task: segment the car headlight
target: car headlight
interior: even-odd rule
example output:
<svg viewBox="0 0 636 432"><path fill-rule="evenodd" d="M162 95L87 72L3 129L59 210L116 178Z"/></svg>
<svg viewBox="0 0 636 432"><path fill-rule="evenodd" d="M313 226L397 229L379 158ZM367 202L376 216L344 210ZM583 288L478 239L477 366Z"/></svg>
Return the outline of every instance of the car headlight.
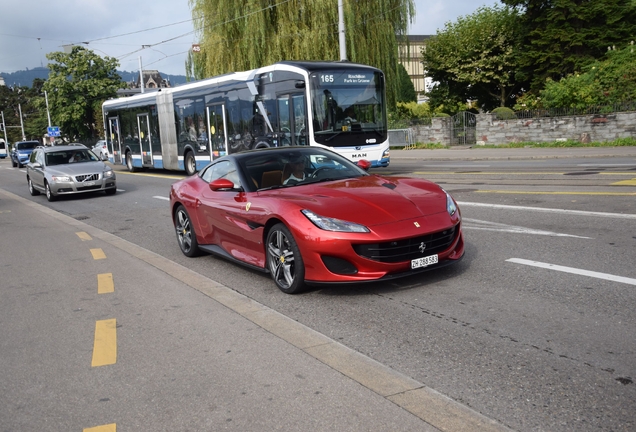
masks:
<svg viewBox="0 0 636 432"><path fill-rule="evenodd" d="M104 178L109 178L113 177L114 174L112 170L107 170L106 172L105 170L103 174Z"/></svg>
<svg viewBox="0 0 636 432"><path fill-rule="evenodd" d="M457 207L453 198L445 191L447 202L447 211L450 216L453 216L457 211Z"/></svg>
<svg viewBox="0 0 636 432"><path fill-rule="evenodd" d="M344 232L365 233L371 232L368 228L362 225L355 223L318 215L311 211L305 209L301 211L307 218L319 228L328 231Z"/></svg>
<svg viewBox="0 0 636 432"><path fill-rule="evenodd" d="M52 180L55 182L72 182L72 180L70 176L52 176Z"/></svg>

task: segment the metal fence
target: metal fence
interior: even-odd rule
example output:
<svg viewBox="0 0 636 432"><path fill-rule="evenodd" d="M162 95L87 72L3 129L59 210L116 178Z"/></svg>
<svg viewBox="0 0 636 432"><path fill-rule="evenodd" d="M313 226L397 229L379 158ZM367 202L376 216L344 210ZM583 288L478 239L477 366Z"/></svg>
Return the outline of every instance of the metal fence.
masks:
<svg viewBox="0 0 636 432"><path fill-rule="evenodd" d="M413 134L411 129L392 129L388 131L389 145L393 147L404 147L404 149L409 149L414 147Z"/></svg>
<svg viewBox="0 0 636 432"><path fill-rule="evenodd" d="M631 102L626 102L609 105L600 105L590 106L583 108L555 108L545 109L525 110L515 111L512 118L523 119L532 118L551 117L574 116L582 115L609 114L620 112L625 112L636 111L636 101ZM504 120L506 119L510 119L511 114L504 114L500 116L493 112L495 118Z"/></svg>

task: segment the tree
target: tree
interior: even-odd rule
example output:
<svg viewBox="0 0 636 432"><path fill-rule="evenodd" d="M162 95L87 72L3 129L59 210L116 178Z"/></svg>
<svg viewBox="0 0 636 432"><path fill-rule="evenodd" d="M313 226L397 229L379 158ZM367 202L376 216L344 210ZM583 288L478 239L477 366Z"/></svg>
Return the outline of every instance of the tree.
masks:
<svg viewBox="0 0 636 432"><path fill-rule="evenodd" d="M489 109L499 106L505 106L512 103L511 95L517 86L514 77L517 66L515 59L516 39L515 32L517 16L513 9L496 7L480 7L474 14L459 18L456 22L446 24L445 28L430 39L422 53L424 68L429 76L441 86L439 90L431 93L431 105L436 106L450 103L465 102L469 99L477 99L482 107Z"/></svg>
<svg viewBox="0 0 636 432"><path fill-rule="evenodd" d="M97 137L102 132L96 125L101 123L101 105L103 101L116 96L116 90L122 87L122 80L116 70L119 65L118 61L114 58L107 57L103 58L82 47L74 46L69 54L58 52L47 54L47 58L54 62L47 64L50 70L49 77L42 88L48 92L49 105L52 121L55 125L60 127L63 134L74 140Z"/></svg>
<svg viewBox="0 0 636 432"><path fill-rule="evenodd" d="M417 95L412 81L405 67L401 64L399 64L397 69L398 73L398 92L396 98L396 102L401 102L405 103L410 102L417 102Z"/></svg>
<svg viewBox="0 0 636 432"><path fill-rule="evenodd" d="M521 36L519 42L522 48L518 52L520 68L517 79L528 84L531 91L536 95L544 86L547 79L556 81L578 71L591 62L602 57L609 47L623 45L631 40L636 34L636 3L632 0L500 0L505 4L511 6L520 13L520 22Z"/></svg>
<svg viewBox="0 0 636 432"><path fill-rule="evenodd" d="M283 60L339 60L338 0L191 0L195 26L200 34L202 51L194 55L194 61L188 63L188 76L198 79L230 72L253 69ZM388 102L390 107L394 106L398 90L398 60L397 39L406 34L409 22L413 17L415 9L413 0L343 0L343 6L348 60L381 68L386 76Z"/></svg>
<svg viewBox="0 0 636 432"><path fill-rule="evenodd" d="M38 103L38 99L44 96L41 89L43 81L40 79L35 79L32 87L12 87L0 86L0 111L4 113L5 124L7 127L7 135L9 142L13 142L20 141L24 138L29 139L38 139L42 137L46 131L46 123L43 129L38 126L42 122L43 116L46 121L46 112L41 110ZM22 134L22 126L24 126L24 137ZM22 115L22 123L20 119L20 112ZM4 134L0 134L0 137L4 138Z"/></svg>

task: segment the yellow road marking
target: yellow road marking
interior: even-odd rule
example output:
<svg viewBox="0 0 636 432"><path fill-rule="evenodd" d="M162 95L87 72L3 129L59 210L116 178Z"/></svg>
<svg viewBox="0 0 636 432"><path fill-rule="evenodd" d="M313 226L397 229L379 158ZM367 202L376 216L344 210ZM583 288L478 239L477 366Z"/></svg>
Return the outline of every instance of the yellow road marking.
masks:
<svg viewBox="0 0 636 432"><path fill-rule="evenodd" d="M84 428L82 432L116 432L116 424L108 424L110 425L105 425L88 428Z"/></svg>
<svg viewBox="0 0 636 432"><path fill-rule="evenodd" d="M0 213L9 213L12 211L8 210L0 210Z"/></svg>
<svg viewBox="0 0 636 432"><path fill-rule="evenodd" d="M95 260L101 259L105 259L107 257L101 248L97 248L95 249L90 249L90 251L92 255Z"/></svg>
<svg viewBox="0 0 636 432"><path fill-rule="evenodd" d="M84 232L76 232L77 236L83 241L85 241L92 240L92 239L88 233Z"/></svg>
<svg viewBox="0 0 636 432"><path fill-rule="evenodd" d="M109 319L107 320L101 320L96 322L93 354L91 367L95 367L114 364L116 363L117 353L116 320L117 319Z"/></svg>
<svg viewBox="0 0 636 432"><path fill-rule="evenodd" d="M629 192L622 193L618 192L584 192L562 191L559 192L555 191L520 191L498 190L478 190L475 192L482 193L512 194L544 195L587 195L610 196L636 196L636 192L631 193Z"/></svg>
<svg viewBox="0 0 636 432"><path fill-rule="evenodd" d="M613 183L610 185L627 186L636 186L636 177L635 179L627 180L622 181Z"/></svg>
<svg viewBox="0 0 636 432"><path fill-rule="evenodd" d="M114 292L114 285L112 273L108 273L104 274L97 274L98 280L98 294L110 293Z"/></svg>

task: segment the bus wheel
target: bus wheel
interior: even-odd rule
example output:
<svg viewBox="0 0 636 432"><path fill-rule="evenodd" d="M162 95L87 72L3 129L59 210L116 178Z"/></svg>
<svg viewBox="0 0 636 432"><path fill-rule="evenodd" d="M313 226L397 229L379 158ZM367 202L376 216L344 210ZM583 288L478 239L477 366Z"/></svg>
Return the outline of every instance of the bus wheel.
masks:
<svg viewBox="0 0 636 432"><path fill-rule="evenodd" d="M189 151L185 154L184 160L185 170L187 175L190 176L196 173L196 161L193 152Z"/></svg>
<svg viewBox="0 0 636 432"><path fill-rule="evenodd" d="M265 141L260 141L253 147L256 149L265 148L269 148L270 146L271 145L267 142Z"/></svg>
<svg viewBox="0 0 636 432"><path fill-rule="evenodd" d="M136 170L137 169L133 166L133 162L132 153L129 151L128 150L125 157L127 169L130 171L128 172L135 172Z"/></svg>

